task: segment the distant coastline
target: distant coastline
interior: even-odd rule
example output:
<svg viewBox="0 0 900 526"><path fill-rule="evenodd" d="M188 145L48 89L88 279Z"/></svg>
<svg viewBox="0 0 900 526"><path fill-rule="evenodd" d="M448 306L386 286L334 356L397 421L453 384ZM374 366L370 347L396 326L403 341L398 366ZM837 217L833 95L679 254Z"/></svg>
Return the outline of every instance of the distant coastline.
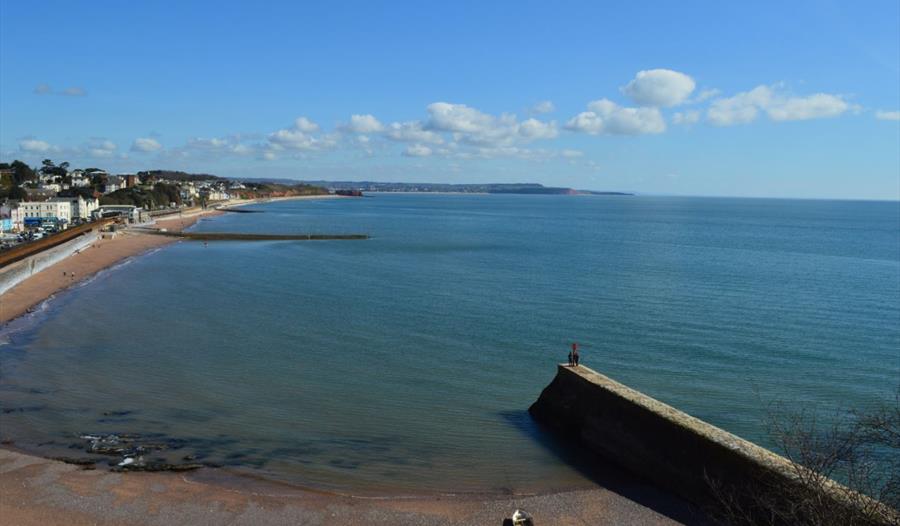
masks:
<svg viewBox="0 0 900 526"><path fill-rule="evenodd" d="M548 187L538 183L485 183L465 184L398 182L350 181L326 181L299 181L303 184L323 187L333 191L356 191L376 193L431 193L454 194L512 194L535 195L607 195L630 196L635 194L626 192L614 191L601 191L583 190L566 187Z"/></svg>

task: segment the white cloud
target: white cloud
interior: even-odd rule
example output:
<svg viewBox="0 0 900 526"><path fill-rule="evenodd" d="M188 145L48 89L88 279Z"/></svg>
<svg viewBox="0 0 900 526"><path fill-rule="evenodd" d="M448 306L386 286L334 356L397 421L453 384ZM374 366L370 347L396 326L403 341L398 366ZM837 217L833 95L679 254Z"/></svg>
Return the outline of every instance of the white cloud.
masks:
<svg viewBox="0 0 900 526"><path fill-rule="evenodd" d="M87 94L86 89L79 87L70 87L63 90L59 93L60 95L78 97L86 96Z"/></svg>
<svg viewBox="0 0 900 526"><path fill-rule="evenodd" d="M403 156L414 157L426 157L432 155L432 150L430 147L420 144L415 144L407 147L403 152Z"/></svg>
<svg viewBox="0 0 900 526"><path fill-rule="evenodd" d="M338 138L336 134L328 134L317 136L313 133L319 130L319 126L305 117L300 117L295 120L294 126L290 128L281 129L269 134L268 139L270 146L276 149L282 149L300 151L308 151L321 150L333 147L337 144Z"/></svg>
<svg viewBox="0 0 900 526"><path fill-rule="evenodd" d="M142 152L153 152L162 149L162 146L159 142L152 138L136 138L131 147L131 151Z"/></svg>
<svg viewBox="0 0 900 526"><path fill-rule="evenodd" d="M161 150L166 157L180 159L190 158L201 159L215 159L225 156L240 156L245 157L254 155L262 157L266 145L258 143L249 143L245 141L260 138L255 135L244 135L236 134L231 136L208 138L196 137L188 139L183 146L162 151L162 146L154 140L148 139L139 144L137 139L132 146L132 151L147 152Z"/></svg>
<svg viewBox="0 0 900 526"><path fill-rule="evenodd" d="M465 105L436 102L427 107L430 117L425 125L426 129L452 133L455 141L463 144L485 148L493 148L510 147L535 140L555 138L559 133L555 122L546 122L531 118L521 122L513 114L490 115Z"/></svg>
<svg viewBox="0 0 900 526"><path fill-rule="evenodd" d="M819 93L801 97L789 96L778 91L778 86L772 87L761 85L747 92L738 93L734 97L715 99L707 110L707 120L718 127L753 122L763 111L772 121L782 121L805 120L838 116L852 108L841 96Z"/></svg>
<svg viewBox="0 0 900 526"><path fill-rule="evenodd" d="M560 156L567 158L578 158L583 156L584 154L582 151L570 149L565 149L560 152Z"/></svg>
<svg viewBox="0 0 900 526"><path fill-rule="evenodd" d="M30 138L28 139L23 139L18 142L19 147L22 151L35 153L52 151L54 149L48 142Z"/></svg>
<svg viewBox="0 0 900 526"><path fill-rule="evenodd" d="M58 95L76 97L82 97L87 95L87 91L81 87L72 87L66 88L60 91L54 91L48 84L39 84L34 88L33 93L37 95Z"/></svg>
<svg viewBox="0 0 900 526"><path fill-rule="evenodd" d="M350 124L346 126L346 130L357 133L375 133L383 131L384 127L382 123L378 121L375 117L369 114L363 115L357 115L355 114L351 116Z"/></svg>
<svg viewBox="0 0 900 526"><path fill-rule="evenodd" d="M695 103L700 103L717 96L721 94L721 91L718 89L707 89L702 91L696 96L688 102Z"/></svg>
<svg viewBox="0 0 900 526"><path fill-rule="evenodd" d="M900 111L886 111L878 110L875 115L876 119L881 120L900 121Z"/></svg>
<svg viewBox="0 0 900 526"><path fill-rule="evenodd" d="M320 129L319 125L305 117L301 117L296 118L294 125L294 129L306 133L310 133L318 131Z"/></svg>
<svg viewBox="0 0 900 526"><path fill-rule="evenodd" d="M85 147L86 154L92 157L105 158L112 157L117 149L117 145L108 140L100 138L95 138L90 140L86 148Z"/></svg>
<svg viewBox="0 0 900 526"><path fill-rule="evenodd" d="M453 104L442 102L431 103L427 108L430 118L426 127L436 130L463 133L480 133L494 126L496 118L463 104Z"/></svg>
<svg viewBox="0 0 900 526"><path fill-rule="evenodd" d="M187 143L187 147L191 149L206 150L216 150L224 148L229 145L229 140L222 138L190 138Z"/></svg>
<svg viewBox="0 0 900 526"><path fill-rule="evenodd" d="M454 154L454 156L463 159L468 159L477 158L484 159L507 158L514 158L528 160L547 160L557 155L557 152L544 149L537 149L523 148L516 146L501 146L497 147L480 147L473 150L465 151Z"/></svg>
<svg viewBox="0 0 900 526"><path fill-rule="evenodd" d="M237 155L249 155L253 154L255 150L252 146L242 143L238 143L231 146L231 152Z"/></svg>
<svg viewBox="0 0 900 526"><path fill-rule="evenodd" d="M548 100L547 100L536 103L531 109L531 112L535 114L544 114L553 112L556 108L553 102Z"/></svg>
<svg viewBox="0 0 900 526"><path fill-rule="evenodd" d="M833 117L842 114L851 106L839 96L821 93L803 97L792 97L784 99L776 99L766 108L768 115L772 120L779 121L802 120Z"/></svg>
<svg viewBox="0 0 900 526"><path fill-rule="evenodd" d="M665 122L660 111L656 108L636 108L622 107L605 98L590 103L587 111L579 114L567 122L566 128L573 131L587 133L593 135L607 134L612 135L633 135L662 133L666 128Z"/></svg>
<svg viewBox="0 0 900 526"><path fill-rule="evenodd" d="M688 125L697 123L700 119L700 111L694 110L690 110L683 112L677 112L673 114L672 118L672 122L677 125Z"/></svg>
<svg viewBox="0 0 900 526"><path fill-rule="evenodd" d="M559 133L555 122L544 122L533 118L529 118L521 123L518 128L518 134L528 140L537 139L551 139L557 137Z"/></svg>
<svg viewBox="0 0 900 526"><path fill-rule="evenodd" d="M442 144L444 140L441 135L430 130L426 130L421 122L415 121L399 123L396 122L389 125L385 133L386 137L392 140L402 142L422 142L432 144Z"/></svg>
<svg viewBox="0 0 900 526"><path fill-rule="evenodd" d="M766 86L759 86L750 91L741 93L729 98L721 98L713 101L707 111L707 120L711 123L718 126L725 126L750 122L756 119L760 109L768 106L772 98L772 90Z"/></svg>
<svg viewBox="0 0 900 526"><path fill-rule="evenodd" d="M642 70L636 74L635 78L622 88L622 92L641 106L666 107L674 106L683 102L688 98L695 88L696 84L690 76L676 71L665 69Z"/></svg>

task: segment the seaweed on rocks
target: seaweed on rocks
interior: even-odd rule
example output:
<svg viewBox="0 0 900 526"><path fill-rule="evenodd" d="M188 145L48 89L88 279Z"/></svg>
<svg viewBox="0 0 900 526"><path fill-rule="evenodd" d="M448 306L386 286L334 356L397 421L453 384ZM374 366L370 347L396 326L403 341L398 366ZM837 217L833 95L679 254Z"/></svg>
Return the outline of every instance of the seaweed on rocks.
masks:
<svg viewBox="0 0 900 526"><path fill-rule="evenodd" d="M168 471L179 472L195 470L208 465L194 462L170 463L162 458L156 458L150 461L145 460L144 455L156 451L180 449L189 442L182 439L170 439L161 434L154 434L147 436L123 433L115 434L85 434L78 435L83 440L89 442L85 448L86 452L91 454L118 457L109 461L110 470L116 472L151 472ZM60 457L57 459L68 463L93 466L97 461L90 459L80 459L68 457ZM197 457L188 454L183 460L192 460ZM145 442L149 438L154 442Z"/></svg>

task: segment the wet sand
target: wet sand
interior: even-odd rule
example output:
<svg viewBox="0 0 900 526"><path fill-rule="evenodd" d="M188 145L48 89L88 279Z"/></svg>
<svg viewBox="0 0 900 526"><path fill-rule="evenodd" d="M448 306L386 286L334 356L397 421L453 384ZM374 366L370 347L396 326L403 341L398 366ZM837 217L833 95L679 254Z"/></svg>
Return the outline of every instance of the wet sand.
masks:
<svg viewBox="0 0 900 526"><path fill-rule="evenodd" d="M231 524L263 525L288 524L343 526L379 524L400 526L445 524L462 525L499 525L519 507L533 514L537 525L664 525L683 524L617 494L601 488L538 496L485 499L474 497L443 497L374 499L320 494L288 487L228 487L197 480L197 476L166 473L113 473L102 469L89 470L0 448L0 525L166 525L189 524L193 526Z"/></svg>

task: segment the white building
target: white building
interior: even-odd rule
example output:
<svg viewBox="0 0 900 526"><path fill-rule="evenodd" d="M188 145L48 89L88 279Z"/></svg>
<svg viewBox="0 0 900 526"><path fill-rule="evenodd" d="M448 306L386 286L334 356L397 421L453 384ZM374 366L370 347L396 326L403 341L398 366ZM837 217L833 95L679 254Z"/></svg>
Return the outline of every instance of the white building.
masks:
<svg viewBox="0 0 900 526"><path fill-rule="evenodd" d="M27 218L43 218L45 219L54 218L62 222L69 223L73 217L72 212L73 207L71 202L67 198L61 201L23 202L19 204L19 208L23 213L23 220Z"/></svg>
<svg viewBox="0 0 900 526"><path fill-rule="evenodd" d="M92 214L95 219L101 219L107 217L126 217L130 222L135 223L141 222L141 210L135 206L131 205L104 205L97 208Z"/></svg>
<svg viewBox="0 0 900 526"><path fill-rule="evenodd" d="M107 181L105 185L105 193L110 193L126 187L125 181L122 177L114 176L108 176Z"/></svg>
<svg viewBox="0 0 900 526"><path fill-rule="evenodd" d="M76 196L74 197L58 197L50 199L50 201L60 202L67 201L72 205L71 217L86 220L91 219L93 211L99 209L99 200L95 198L90 198L86 199L81 196Z"/></svg>
<svg viewBox="0 0 900 526"><path fill-rule="evenodd" d="M82 174L72 175L72 181L71 186L77 188L90 186L92 182L90 178Z"/></svg>
<svg viewBox="0 0 900 526"><path fill-rule="evenodd" d="M183 200L192 200L199 196L199 192L192 182L190 183L185 183L180 186L180 194Z"/></svg>
<svg viewBox="0 0 900 526"><path fill-rule="evenodd" d="M15 206L10 211L10 219L12 226L12 230L15 232L20 232L24 231L24 210L19 206Z"/></svg>
<svg viewBox="0 0 900 526"><path fill-rule="evenodd" d="M214 188L210 188L206 193L208 201L221 201L230 199L230 195L226 192Z"/></svg>

